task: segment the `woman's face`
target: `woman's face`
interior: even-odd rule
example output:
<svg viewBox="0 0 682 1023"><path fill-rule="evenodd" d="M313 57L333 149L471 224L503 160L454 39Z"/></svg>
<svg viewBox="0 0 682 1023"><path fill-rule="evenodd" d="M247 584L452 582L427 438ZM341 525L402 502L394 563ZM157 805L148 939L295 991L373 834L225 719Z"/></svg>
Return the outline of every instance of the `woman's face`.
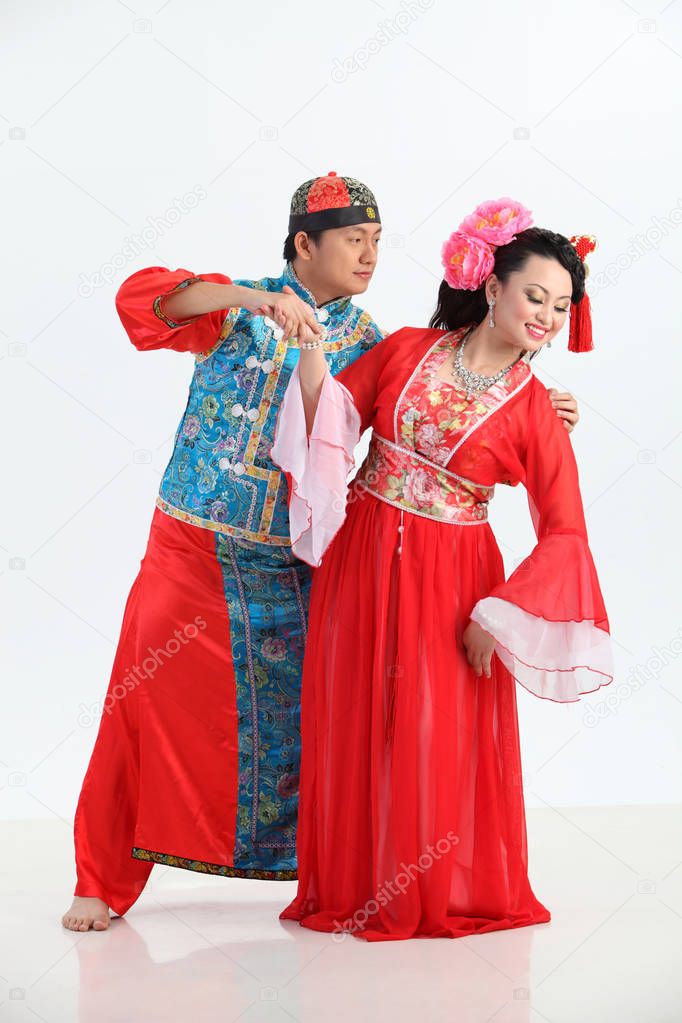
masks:
<svg viewBox="0 0 682 1023"><path fill-rule="evenodd" d="M537 351L550 341L562 328L570 309L572 286L570 274L557 260L532 254L528 259L523 269L510 274L504 286L492 276L487 295L495 297L494 317L499 336L515 347L530 352Z"/></svg>

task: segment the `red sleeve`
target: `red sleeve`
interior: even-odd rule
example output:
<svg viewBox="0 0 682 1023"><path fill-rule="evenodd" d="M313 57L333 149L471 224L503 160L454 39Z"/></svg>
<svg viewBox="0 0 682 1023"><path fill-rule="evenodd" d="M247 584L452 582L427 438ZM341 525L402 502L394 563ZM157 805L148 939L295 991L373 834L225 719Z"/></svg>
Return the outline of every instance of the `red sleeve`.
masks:
<svg viewBox="0 0 682 1023"><path fill-rule="evenodd" d="M197 354L208 350L216 343L229 309L213 311L179 323L168 318L163 312L163 299L174 292L201 280L212 283L231 284L232 280L223 274L209 274L195 275L183 268L172 271L162 267L150 267L137 272L124 281L118 291L115 301L118 314L130 340L137 349L143 351L165 348Z"/></svg>
<svg viewBox="0 0 682 1023"><path fill-rule="evenodd" d="M334 379L346 387L352 396L354 404L361 417L361 433L367 429L373 420L377 396L381 388L381 376L390 357L397 352L401 342L412 332L414 328L402 328L387 336L372 348L335 376Z"/></svg>
<svg viewBox="0 0 682 1023"><path fill-rule="evenodd" d="M520 480L526 488L538 543L527 559L517 568L508 581L494 589L492 594L514 601L531 613L547 615L553 620L581 620L586 617L593 618L599 627L608 630L608 621L589 547L576 460L569 434L553 409L544 385L533 378L529 405L525 454L522 458L524 473ZM578 551L590 568L586 579L572 570L570 550ZM581 584L589 580L587 589Z"/></svg>
<svg viewBox="0 0 682 1023"><path fill-rule="evenodd" d="M477 603L470 616L496 639L495 651L517 680L537 695L566 703L613 680L608 619L593 558L589 547L576 461L569 435L551 405L546 388L533 377L529 402L525 452L521 453L522 481L526 487L537 543L528 557L516 568L507 581L494 587L488 596Z"/></svg>

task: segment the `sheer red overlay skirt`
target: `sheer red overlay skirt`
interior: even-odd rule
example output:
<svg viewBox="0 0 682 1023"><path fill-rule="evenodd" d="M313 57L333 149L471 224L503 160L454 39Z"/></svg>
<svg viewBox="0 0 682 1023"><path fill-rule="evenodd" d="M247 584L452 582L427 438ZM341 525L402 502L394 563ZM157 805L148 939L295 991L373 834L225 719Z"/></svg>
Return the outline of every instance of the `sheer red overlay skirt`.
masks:
<svg viewBox="0 0 682 1023"><path fill-rule="evenodd" d="M353 488L347 522L334 539L314 577L302 693L302 762L298 833L299 893L281 915L318 931L347 931L371 941L424 937L456 937L550 921L550 913L532 893L527 874L527 845L515 682L498 658L493 656L492 677L477 677L466 661L462 638L472 606L505 579L502 557L489 524L451 525L405 513L402 553L397 552L401 510Z"/></svg>

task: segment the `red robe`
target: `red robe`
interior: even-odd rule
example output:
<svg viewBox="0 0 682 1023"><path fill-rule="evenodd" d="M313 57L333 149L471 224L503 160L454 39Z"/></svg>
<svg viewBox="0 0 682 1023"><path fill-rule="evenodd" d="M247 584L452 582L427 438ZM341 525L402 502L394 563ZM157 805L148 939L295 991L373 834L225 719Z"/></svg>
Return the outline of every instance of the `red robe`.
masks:
<svg viewBox="0 0 682 1023"><path fill-rule="evenodd" d="M404 328L334 378L326 375L312 432L308 441L297 373L292 378L278 418L273 457L289 476L293 552L319 566L314 576L302 688L302 759L297 850L299 869L298 895L281 915L318 931L349 930L368 940L458 936L549 921L550 912L534 895L527 875L527 847L515 680L540 697L568 703L612 680L609 626L587 537L575 458L568 434L526 359L520 360L499 384L472 401L437 372L463 333ZM505 583L502 556L487 520L487 506L497 482L525 485L538 538L536 547ZM462 636L472 617L496 638L491 677L477 675L467 661ZM345 481L353 447L363 429L374 428L369 455L347 493Z"/></svg>

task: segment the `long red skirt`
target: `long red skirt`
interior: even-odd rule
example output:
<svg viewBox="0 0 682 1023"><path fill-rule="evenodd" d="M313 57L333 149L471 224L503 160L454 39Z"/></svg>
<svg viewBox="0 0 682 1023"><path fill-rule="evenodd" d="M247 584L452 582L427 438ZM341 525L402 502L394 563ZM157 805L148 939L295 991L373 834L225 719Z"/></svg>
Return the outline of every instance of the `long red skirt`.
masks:
<svg viewBox="0 0 682 1023"><path fill-rule="evenodd" d="M427 937L456 937L550 921L550 913L532 893L527 874L527 842L514 679L494 656L491 677L477 677L465 658L462 636L474 604L504 578L503 560L489 524L451 525L405 513L402 554L397 553L401 510L352 488L348 517L314 575L302 688L302 760L297 845L299 880L297 897L280 915L317 931L347 931L371 941Z"/></svg>

